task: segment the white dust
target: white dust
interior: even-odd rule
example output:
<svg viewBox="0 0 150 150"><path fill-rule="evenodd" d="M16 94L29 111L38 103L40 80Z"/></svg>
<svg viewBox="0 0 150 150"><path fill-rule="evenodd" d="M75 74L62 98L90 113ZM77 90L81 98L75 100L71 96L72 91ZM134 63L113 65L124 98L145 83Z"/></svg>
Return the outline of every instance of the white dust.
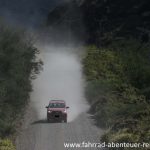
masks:
<svg viewBox="0 0 150 150"><path fill-rule="evenodd" d="M68 106L70 107L68 111L68 119L69 121L73 121L80 113L85 112L88 108L88 106L85 100L84 91L84 81L82 71L82 66L78 55L70 51L74 48L72 48L62 47L60 48L48 47L41 49L41 53L40 56L44 63L43 68L43 70L37 78L33 83L33 91L31 95L31 99L34 106L38 115L38 119L46 119L46 110L45 106L48 105L49 101L55 99L61 100L65 100Z"/></svg>

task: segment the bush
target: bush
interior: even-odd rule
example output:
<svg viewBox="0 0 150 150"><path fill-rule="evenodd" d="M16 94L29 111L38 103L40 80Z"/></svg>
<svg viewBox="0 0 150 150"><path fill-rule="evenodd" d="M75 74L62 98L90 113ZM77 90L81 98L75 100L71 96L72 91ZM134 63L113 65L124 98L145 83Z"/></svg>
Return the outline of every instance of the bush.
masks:
<svg viewBox="0 0 150 150"><path fill-rule="evenodd" d="M4 25L0 25L0 34L1 32L0 39L0 137L5 137L15 132L15 125L18 118L22 115L22 111L28 102L30 95L31 90L32 92L31 80L35 78L41 68L42 62L36 59L36 54L40 53L39 52L33 45L30 38L28 37L24 31L20 31L6 27L2 26Z"/></svg>
<svg viewBox="0 0 150 150"><path fill-rule="evenodd" d="M84 67L84 71L87 77L87 82L86 95L88 100L91 104L91 111L94 115L97 121L97 124L101 126L101 127L110 128L108 132L105 137L108 137L106 141L118 141L127 140L135 142L138 141L148 141L149 137L149 132L150 128L148 125L150 122L149 118L150 114L149 92L150 80L150 63L148 55L149 53L149 45L145 45L141 46L139 40L128 39L130 40L117 41L113 43L107 47L103 48L96 48L95 46L91 46L87 48L87 54L83 61ZM148 133L145 132L148 131Z"/></svg>
<svg viewBox="0 0 150 150"><path fill-rule="evenodd" d="M4 139L6 140L0 140L0 150L16 150L15 147L9 139Z"/></svg>

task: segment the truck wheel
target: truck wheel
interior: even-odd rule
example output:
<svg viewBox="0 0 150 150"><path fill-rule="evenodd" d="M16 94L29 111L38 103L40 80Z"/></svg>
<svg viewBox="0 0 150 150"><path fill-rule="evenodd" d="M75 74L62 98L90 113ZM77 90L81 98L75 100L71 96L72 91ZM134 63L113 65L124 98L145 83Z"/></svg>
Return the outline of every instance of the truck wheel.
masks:
<svg viewBox="0 0 150 150"><path fill-rule="evenodd" d="M51 120L47 118L47 122L50 123L51 121Z"/></svg>

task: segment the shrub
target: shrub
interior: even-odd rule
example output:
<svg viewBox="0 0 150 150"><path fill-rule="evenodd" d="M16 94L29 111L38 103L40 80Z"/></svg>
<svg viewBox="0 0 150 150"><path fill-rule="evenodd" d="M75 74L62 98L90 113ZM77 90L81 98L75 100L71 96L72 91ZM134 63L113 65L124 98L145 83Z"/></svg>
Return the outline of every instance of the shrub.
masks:
<svg viewBox="0 0 150 150"><path fill-rule="evenodd" d="M149 92L150 80L150 71L149 50L149 45L145 45L141 46L140 42L138 40L128 39L130 40L117 41L113 43L107 47L103 48L96 48L95 46L91 46L87 48L87 54L83 61L84 67L84 71L86 75L87 79L87 83L86 94L88 100L91 104L91 111L96 119L99 126L111 129L104 136L107 141L123 141L123 140L135 142L148 141L150 128L148 125L150 122L149 118L150 114Z"/></svg>
<svg viewBox="0 0 150 150"><path fill-rule="evenodd" d="M39 72L41 68L42 62L36 59L36 54L40 53L39 52L33 45L29 37L27 37L26 33L23 31L19 31L15 29L12 29L8 27L4 27L3 25L0 25L0 79L0 137L4 137L8 136L13 133L14 133L15 129L15 125L16 121L22 113L22 111L28 102L30 95L31 90L32 92L31 80L36 77L36 76Z"/></svg>
<svg viewBox="0 0 150 150"><path fill-rule="evenodd" d="M9 139L4 139L6 140L0 140L0 150L16 150L14 145L13 144Z"/></svg>

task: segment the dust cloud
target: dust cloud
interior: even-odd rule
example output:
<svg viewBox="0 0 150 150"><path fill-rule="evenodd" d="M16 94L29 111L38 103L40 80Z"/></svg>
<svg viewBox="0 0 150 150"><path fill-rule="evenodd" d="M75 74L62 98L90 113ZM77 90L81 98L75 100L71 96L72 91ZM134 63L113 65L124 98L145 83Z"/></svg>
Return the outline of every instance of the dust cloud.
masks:
<svg viewBox="0 0 150 150"><path fill-rule="evenodd" d="M66 101L68 107L69 106L70 107L68 111L68 120L69 122L74 120L80 113L85 112L88 108L84 95L84 81L82 71L82 66L78 55L71 51L75 48L67 47L61 47L55 48L57 47L50 47L49 46L42 48L40 47L41 51L41 55L40 56L44 63L43 70L36 80L33 83L33 87L34 91L31 95L31 100L33 104L34 105L38 115L38 119L46 119L46 110L45 106L48 105L49 101L53 99L64 100Z"/></svg>

